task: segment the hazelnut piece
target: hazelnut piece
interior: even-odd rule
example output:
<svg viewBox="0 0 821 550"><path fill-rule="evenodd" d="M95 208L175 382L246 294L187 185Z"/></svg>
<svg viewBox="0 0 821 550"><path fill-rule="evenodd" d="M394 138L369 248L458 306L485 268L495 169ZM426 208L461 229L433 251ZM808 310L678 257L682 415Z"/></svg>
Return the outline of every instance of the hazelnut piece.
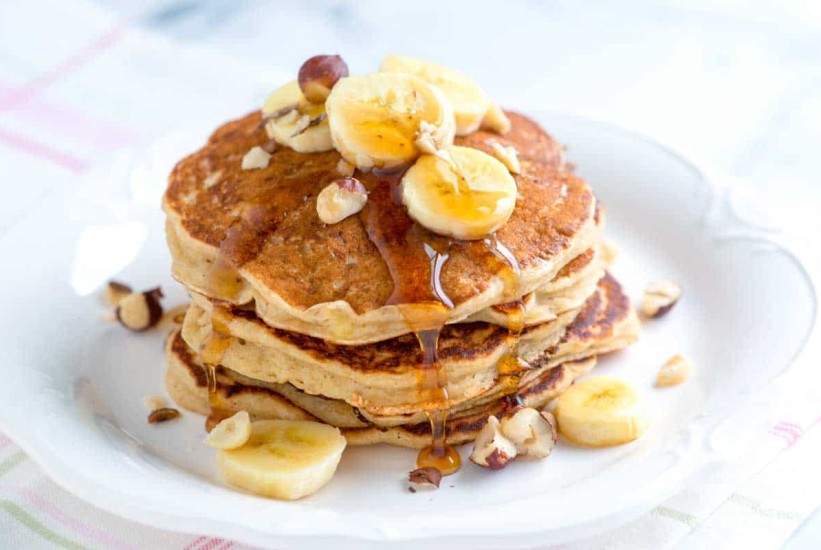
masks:
<svg viewBox="0 0 821 550"><path fill-rule="evenodd" d="M417 492L418 490L431 489L438 489L440 485L442 477L442 472L436 468L432 467L425 467L411 471L408 476L409 488L412 492Z"/></svg>
<svg viewBox="0 0 821 550"><path fill-rule="evenodd" d="M674 283L669 281L659 281L650 283L645 287L641 309L641 313L647 318L651 319L659 317L670 311L676 304L682 295L682 291L681 287Z"/></svg>
<svg viewBox="0 0 821 550"><path fill-rule="evenodd" d="M491 148L492 156L504 164L508 169L511 174L517 174L521 173L521 166L518 157L517 150L512 146L504 146L494 140L491 144Z"/></svg>
<svg viewBox="0 0 821 550"><path fill-rule="evenodd" d="M501 432L499 420L494 416L490 416L487 422L477 436L475 441L473 450L470 456L470 460L476 464L483 467L495 470L503 468L517 456L517 450L515 444L505 437Z"/></svg>
<svg viewBox="0 0 821 550"><path fill-rule="evenodd" d="M159 287L145 292L137 293L131 293L120 301L115 311L117 320L125 327L132 331L139 332L147 330L155 326L161 319L163 314L163 310L159 300L163 297L162 290Z"/></svg>
<svg viewBox="0 0 821 550"><path fill-rule="evenodd" d="M223 420L212 429L204 440L204 444L212 448L228 450L238 448L244 445L250 437L252 432L252 426L249 414L245 411L240 411L232 416Z"/></svg>
<svg viewBox="0 0 821 550"><path fill-rule="evenodd" d="M500 428L504 436L508 438L515 446L518 454L522 456L528 456L541 459L550 455L557 440L556 420L550 412L540 412L535 409L527 407L520 407L511 414L503 418L500 423Z"/></svg>
<svg viewBox="0 0 821 550"><path fill-rule="evenodd" d="M148 417L148 423L151 424L166 422L180 417L181 415L177 409L166 407L158 409L151 412Z"/></svg>
<svg viewBox="0 0 821 550"><path fill-rule="evenodd" d="M347 177L351 177L354 175L356 167L348 162L341 158L336 166L336 171L343 176Z"/></svg>
<svg viewBox="0 0 821 550"><path fill-rule="evenodd" d="M119 304L121 300L133 292L131 287L123 283L113 280L108 282L105 291L105 297L106 301L110 306L115 307Z"/></svg>
<svg viewBox="0 0 821 550"><path fill-rule="evenodd" d="M678 385L686 381L689 377L693 369L692 361L680 354L676 354L665 362L662 366L657 376L655 383L656 387L669 387Z"/></svg>
<svg viewBox="0 0 821 550"><path fill-rule="evenodd" d="M499 134L504 134L510 130L511 126L511 122L502 109L497 104L491 104L482 121L482 126L494 131Z"/></svg>
<svg viewBox="0 0 821 550"><path fill-rule="evenodd" d="M261 169L267 167L270 160L271 154L267 152L260 146L254 146L243 156L241 166L243 170Z"/></svg>
<svg viewBox="0 0 821 550"><path fill-rule="evenodd" d="M314 103L323 103L327 98L331 90L338 80L348 76L348 67L344 60L338 55L319 55L310 58L301 65L298 75L298 82L303 94L308 101Z"/></svg>
<svg viewBox="0 0 821 550"><path fill-rule="evenodd" d="M364 206L367 201L367 192L361 182L352 177L344 177L334 181L324 188L317 197L317 212L321 220L327 224L335 224L354 214L358 213Z"/></svg>

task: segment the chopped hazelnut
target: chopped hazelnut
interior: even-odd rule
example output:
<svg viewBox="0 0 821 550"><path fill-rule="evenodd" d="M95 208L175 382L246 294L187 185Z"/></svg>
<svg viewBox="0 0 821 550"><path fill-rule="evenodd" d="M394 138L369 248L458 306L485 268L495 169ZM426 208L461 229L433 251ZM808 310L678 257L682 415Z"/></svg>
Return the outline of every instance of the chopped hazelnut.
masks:
<svg viewBox="0 0 821 550"><path fill-rule="evenodd" d="M295 137L307 130L311 124L311 118L307 115L303 114L298 119L291 137Z"/></svg>
<svg viewBox="0 0 821 550"><path fill-rule="evenodd" d="M497 104L491 104L482 121L482 126L483 126L500 134L504 134L510 130L511 126L511 122L502 109Z"/></svg>
<svg viewBox="0 0 821 550"><path fill-rule="evenodd" d="M442 148L434 136L437 130L435 125L424 120L421 120L418 131L416 132L414 144L421 153L435 155Z"/></svg>
<svg viewBox="0 0 821 550"><path fill-rule="evenodd" d="M645 287L641 309L641 313L647 318L657 318L667 313L676 305L682 294L682 289L676 284L669 281L660 281L650 283Z"/></svg>
<svg viewBox="0 0 821 550"><path fill-rule="evenodd" d="M245 411L240 411L232 416L221 421L210 431L204 440L204 444L212 448L229 450L238 448L244 445L251 436L252 426L249 414Z"/></svg>
<svg viewBox="0 0 821 550"><path fill-rule="evenodd" d="M150 413L147 420L149 424L161 423L176 419L181 416L180 412L176 409L167 407L163 407L155 410Z"/></svg>
<svg viewBox="0 0 821 550"><path fill-rule="evenodd" d="M409 473L408 479L412 492L425 489L438 489L442 478L443 477L441 471L432 467L425 467L414 470Z"/></svg>
<svg viewBox="0 0 821 550"><path fill-rule="evenodd" d="M470 460L476 464L483 467L496 470L503 468L517 456L517 450L515 444L505 437L501 432L499 420L494 416L490 416L487 422L477 436L475 441L473 450L470 456Z"/></svg>
<svg viewBox="0 0 821 550"><path fill-rule="evenodd" d="M492 155L506 166L511 174L517 174L521 173L521 167L515 147L511 146L506 147L495 141L494 140L491 144Z"/></svg>
<svg viewBox="0 0 821 550"><path fill-rule="evenodd" d="M163 314L163 310L159 300L163 297L162 290L159 287L145 292L137 293L131 293L120 301L115 311L117 319L121 324L130 330L137 332L145 331L155 326L161 319Z"/></svg>
<svg viewBox="0 0 821 550"><path fill-rule="evenodd" d="M259 146L253 146L243 157L241 166L243 170L261 169L267 167L269 163L271 155Z"/></svg>
<svg viewBox="0 0 821 550"><path fill-rule="evenodd" d="M274 153L276 151L277 147L277 142L273 139L269 139L266 143L261 146L264 151L269 154L269 155Z"/></svg>
<svg viewBox="0 0 821 550"><path fill-rule="evenodd" d="M341 158L336 166L336 171L341 175L347 177L352 177L356 169L354 165L349 163Z"/></svg>
<svg viewBox="0 0 821 550"><path fill-rule="evenodd" d="M520 407L508 415L502 418L500 425L501 433L515 445L518 454L522 456L529 456L535 458L545 458L551 454L557 440L556 422L552 414L545 412L541 413L535 409L527 407Z"/></svg>
<svg viewBox="0 0 821 550"><path fill-rule="evenodd" d="M337 223L354 214L358 213L364 206L367 201L367 193L364 187L356 178L346 177L334 181L323 189L317 197L317 212L320 219L327 224Z"/></svg>
<svg viewBox="0 0 821 550"><path fill-rule="evenodd" d="M112 307L116 307L122 299L132 293L132 288L126 284L116 281L109 281L105 290L105 298L107 303Z"/></svg>
<svg viewBox="0 0 821 550"><path fill-rule="evenodd" d="M601 244L601 250L600 248L601 257L605 264L609 266L614 263L620 252L619 246L612 241L608 239L604 239Z"/></svg>
<svg viewBox="0 0 821 550"><path fill-rule="evenodd" d="M693 366L690 360L680 354L676 354L665 362L662 366L659 372L655 383L656 387L669 387L678 385L686 381L689 377L693 369Z"/></svg>
<svg viewBox="0 0 821 550"><path fill-rule="evenodd" d="M298 82L303 94L308 101L314 103L323 103L327 98L331 90L338 80L348 76L348 67L344 60L338 55L319 55L310 58L302 64L298 74Z"/></svg>

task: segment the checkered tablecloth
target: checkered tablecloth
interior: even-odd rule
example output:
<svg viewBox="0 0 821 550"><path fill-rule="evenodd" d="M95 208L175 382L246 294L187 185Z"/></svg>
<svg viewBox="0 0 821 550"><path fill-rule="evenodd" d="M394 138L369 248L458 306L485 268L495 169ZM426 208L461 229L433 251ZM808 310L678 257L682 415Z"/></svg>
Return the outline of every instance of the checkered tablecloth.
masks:
<svg viewBox="0 0 821 550"><path fill-rule="evenodd" d="M136 28L86 0L0 3L0 164L3 168L3 196L16 198L0 203L0 238L49 192L75 184L91 166L122 148L138 148L175 128L225 120L236 114L238 106L258 104L268 90L268 84L281 79L275 68L254 68L226 55L182 45ZM740 547L771 548L781 546L821 502L821 478L818 474L818 461L821 456L821 391L817 372L821 366L821 342L816 332L807 351L791 371L772 386L771 406L762 425L738 445L737 454L702 471L684 490L638 520L594 538L565 545L569 548L665 547L678 544L689 548ZM242 546L231 541L161 531L126 521L79 500L53 484L12 441L0 434L0 548L178 548L188 550L214 550Z"/></svg>

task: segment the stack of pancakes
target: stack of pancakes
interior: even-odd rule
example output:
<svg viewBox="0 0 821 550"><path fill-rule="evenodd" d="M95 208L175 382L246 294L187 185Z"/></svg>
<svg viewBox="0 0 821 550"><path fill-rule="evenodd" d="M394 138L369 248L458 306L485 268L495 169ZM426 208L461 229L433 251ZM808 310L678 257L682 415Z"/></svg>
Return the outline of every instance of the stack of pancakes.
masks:
<svg viewBox="0 0 821 550"><path fill-rule="evenodd" d="M188 288L193 300L181 328L167 339L167 386L176 403L206 415L217 402L222 411L247 410L253 418L315 419L339 427L352 444L388 443L419 448L430 443L430 427L425 412L431 405L419 382L424 378L421 348L394 293L398 283L435 286L448 305L447 320L438 341L438 359L446 379L448 406L447 440L453 444L472 440L490 414L497 414L515 389L503 381L497 365L513 349L524 362L518 379L518 396L526 406L542 406L595 365L597 355L625 347L637 339L638 321L619 283L608 273L602 237L604 211L587 183L566 168L562 146L528 118L508 112L513 128L503 135L481 129L454 142L491 153L494 142L517 148L522 172L515 176L519 194L512 217L491 239L461 242L436 236L411 221L403 207L391 199L392 177L375 171L355 174L369 192L368 203L360 213L330 226L321 222L315 209L318 192L339 177L337 151L306 154L282 147L273 152L267 169L242 171L240 162L247 151L268 141L258 112L218 128L203 148L178 163L171 175L164 201L174 277ZM410 274L408 266L426 266Z"/></svg>

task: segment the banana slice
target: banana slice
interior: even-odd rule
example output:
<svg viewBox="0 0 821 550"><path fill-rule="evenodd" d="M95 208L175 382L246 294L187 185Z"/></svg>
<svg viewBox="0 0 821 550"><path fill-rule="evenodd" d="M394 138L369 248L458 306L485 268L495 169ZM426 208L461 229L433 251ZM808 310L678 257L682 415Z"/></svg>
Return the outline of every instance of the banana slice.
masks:
<svg viewBox="0 0 821 550"><path fill-rule="evenodd" d="M432 137L442 148L453 144L455 125L451 106L441 91L415 76L397 73L377 73L371 75L343 78L334 86L325 104L327 111L333 143L345 160L361 169L378 168L390 169L409 163L421 153L415 143L421 122L427 123L426 128L432 128Z"/></svg>
<svg viewBox="0 0 821 550"><path fill-rule="evenodd" d="M554 414L557 420L559 432L572 442L581 445L594 447L620 445L633 441L642 435L649 425L649 419L644 401L637 391L627 382L611 377L600 376L585 379L577 382L560 395Z"/></svg>
<svg viewBox="0 0 821 550"><path fill-rule="evenodd" d="M265 102L262 111L263 116L267 119L265 126L266 131L269 137L278 143L289 147L298 152L305 153L331 151L333 147L324 105L311 103L306 100L299 86L298 82L294 81L281 87L272 93Z"/></svg>
<svg viewBox="0 0 821 550"><path fill-rule="evenodd" d="M243 446L232 450L219 450L218 462L224 477L230 484L260 495L287 500L295 500L315 493L332 478L347 443L338 428L310 421L264 420L252 422L252 431L249 439Z"/></svg>
<svg viewBox="0 0 821 550"><path fill-rule="evenodd" d="M435 155L422 155L401 179L401 196L410 216L421 225L436 233L462 239L480 239L495 231L507 222L515 206L517 187L515 181L504 164L486 153L472 148L453 146Z"/></svg>
<svg viewBox="0 0 821 550"><path fill-rule="evenodd" d="M491 105L490 101L480 87L469 77L459 71L437 64L413 57L393 55L384 59L380 67L382 72L394 72L411 74L419 77L441 89L445 96L451 103L454 113L456 125L456 135L466 135L477 130Z"/></svg>

